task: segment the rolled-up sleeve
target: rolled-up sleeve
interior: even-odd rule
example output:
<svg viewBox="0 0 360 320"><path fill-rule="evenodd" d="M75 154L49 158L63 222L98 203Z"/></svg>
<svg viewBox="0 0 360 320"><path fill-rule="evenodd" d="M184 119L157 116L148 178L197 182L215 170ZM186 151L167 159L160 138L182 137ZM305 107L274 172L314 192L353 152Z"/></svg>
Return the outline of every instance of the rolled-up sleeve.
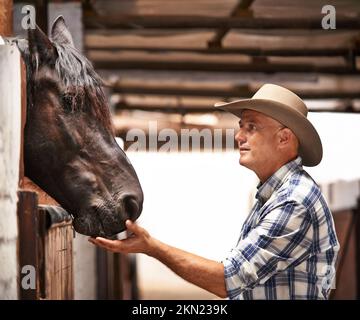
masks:
<svg viewBox="0 0 360 320"><path fill-rule="evenodd" d="M300 262L310 254L311 250L313 231L311 213L301 204L294 201L287 201L277 205L264 215L253 229L248 233L244 239L240 240L237 246L231 250L229 254L223 262L224 267L225 283L228 296L231 299L235 299L245 290L253 289L256 285L265 283L271 277L292 265Z"/></svg>

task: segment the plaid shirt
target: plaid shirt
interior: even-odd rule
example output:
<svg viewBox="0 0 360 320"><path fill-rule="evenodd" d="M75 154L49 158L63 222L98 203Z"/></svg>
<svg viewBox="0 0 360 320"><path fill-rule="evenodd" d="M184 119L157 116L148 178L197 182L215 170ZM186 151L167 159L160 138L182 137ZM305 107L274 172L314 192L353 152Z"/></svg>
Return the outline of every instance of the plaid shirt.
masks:
<svg viewBox="0 0 360 320"><path fill-rule="evenodd" d="M225 273L225 281L228 298L244 300L257 299L327 299L335 277L335 264L339 246L331 213L318 186L302 168L301 158L299 157L286 164L276 172L263 184L259 184L256 196L257 201L243 225L238 243L223 262Z"/></svg>

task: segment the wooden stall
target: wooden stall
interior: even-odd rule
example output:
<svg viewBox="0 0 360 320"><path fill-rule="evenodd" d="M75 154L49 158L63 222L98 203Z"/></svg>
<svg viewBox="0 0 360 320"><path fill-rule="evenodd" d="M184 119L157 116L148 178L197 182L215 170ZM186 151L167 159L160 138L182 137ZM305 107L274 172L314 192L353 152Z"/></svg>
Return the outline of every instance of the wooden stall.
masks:
<svg viewBox="0 0 360 320"><path fill-rule="evenodd" d="M38 205L38 198L37 193L30 191L19 191L18 195L19 199L18 206L19 236L19 263L21 267L26 266L33 266L36 278L36 287L25 287L20 281L20 299L49 299L54 300L73 299L74 295L73 276L73 230L71 224L71 218L67 212L60 207L56 206L50 206ZM21 273L20 278L24 276Z"/></svg>

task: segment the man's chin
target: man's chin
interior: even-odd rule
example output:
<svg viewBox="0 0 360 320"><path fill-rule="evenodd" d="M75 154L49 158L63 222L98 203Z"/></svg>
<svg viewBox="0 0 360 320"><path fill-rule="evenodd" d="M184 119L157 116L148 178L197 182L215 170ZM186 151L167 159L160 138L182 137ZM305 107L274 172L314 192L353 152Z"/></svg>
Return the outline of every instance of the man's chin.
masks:
<svg viewBox="0 0 360 320"><path fill-rule="evenodd" d="M248 167L248 162L246 158L246 156L242 156L242 154L239 159L239 163L241 166Z"/></svg>

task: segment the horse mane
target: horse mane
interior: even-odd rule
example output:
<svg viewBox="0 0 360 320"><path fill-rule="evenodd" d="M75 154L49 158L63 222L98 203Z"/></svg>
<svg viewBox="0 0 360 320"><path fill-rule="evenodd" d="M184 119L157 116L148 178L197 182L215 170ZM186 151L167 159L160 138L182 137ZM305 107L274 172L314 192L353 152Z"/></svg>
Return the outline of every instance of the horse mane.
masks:
<svg viewBox="0 0 360 320"><path fill-rule="evenodd" d="M61 82L59 93L62 94L62 98L68 108L72 111L81 111L93 113L97 120L104 125L106 129L113 133L113 128L109 108L102 88L103 82L99 75L95 71L90 61L75 48L66 44L59 44L54 42L52 43L57 52L57 57L55 61L55 71ZM39 70L39 59L37 55L34 57L27 57L31 60L30 65L27 65L28 80L34 80L33 75Z"/></svg>
<svg viewBox="0 0 360 320"><path fill-rule="evenodd" d="M102 91L103 82L99 75L95 71L90 61L75 48L70 45L54 43L53 44L57 50L58 56L55 63L55 69L63 84L65 92L65 96L68 102L71 106L73 110L85 110L89 105L93 105L93 110L98 120L111 129L112 127L109 109L103 90Z"/></svg>

